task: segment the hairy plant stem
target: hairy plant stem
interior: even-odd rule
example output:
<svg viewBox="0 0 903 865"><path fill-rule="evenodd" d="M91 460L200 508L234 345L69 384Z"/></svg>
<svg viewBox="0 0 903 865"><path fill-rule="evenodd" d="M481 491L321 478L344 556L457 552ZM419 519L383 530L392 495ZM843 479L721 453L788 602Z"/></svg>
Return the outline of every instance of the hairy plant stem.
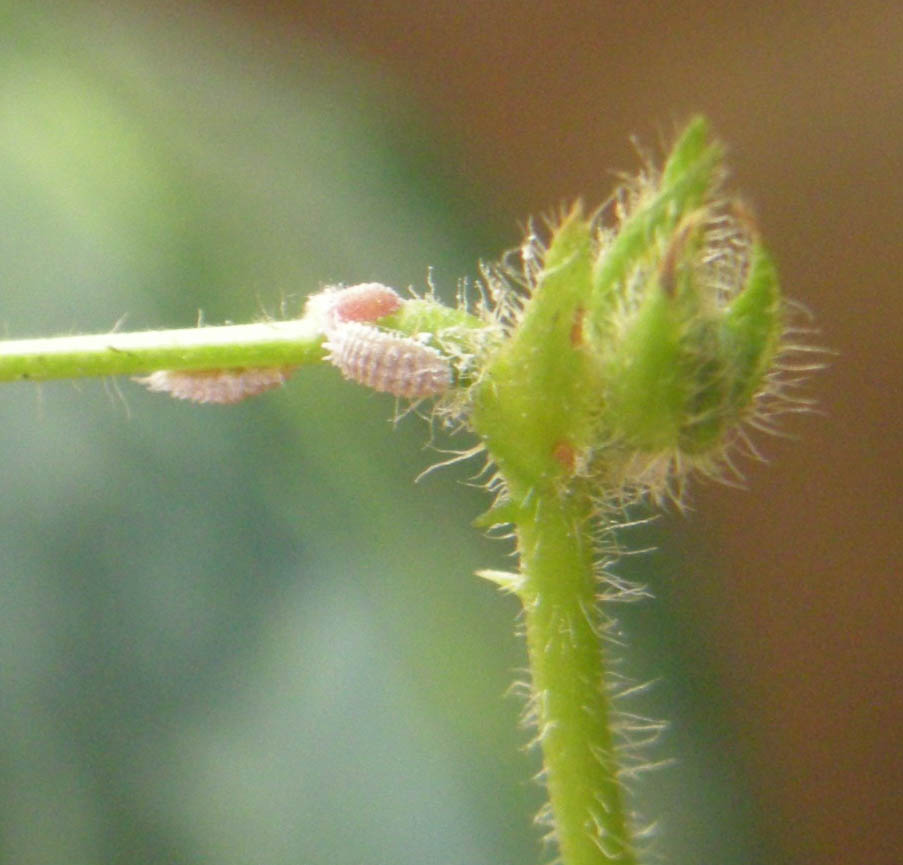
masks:
<svg viewBox="0 0 903 865"><path fill-rule="evenodd" d="M310 322L304 319L285 321L267 321L253 324L124 333L114 333L5 341L0 342L0 381L39 380L93 376L130 375L163 369L176 370L239 367L269 367L301 365L320 362L323 358L323 334Z"/></svg>
<svg viewBox="0 0 903 865"><path fill-rule="evenodd" d="M623 792L617 773L611 727L611 708L603 677L603 657L601 635L604 624L598 605L589 502L576 497L563 500L554 490L546 494L535 492L516 524L522 581L517 592L523 603L536 721L544 758L544 770L561 858L566 865L633 865L636 861L628 829Z"/></svg>

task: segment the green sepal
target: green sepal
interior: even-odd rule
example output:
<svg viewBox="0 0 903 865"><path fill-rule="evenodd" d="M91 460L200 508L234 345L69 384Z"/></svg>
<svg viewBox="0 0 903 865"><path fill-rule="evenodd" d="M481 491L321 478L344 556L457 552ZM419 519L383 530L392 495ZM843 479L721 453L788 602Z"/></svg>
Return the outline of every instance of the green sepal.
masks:
<svg viewBox="0 0 903 865"><path fill-rule="evenodd" d="M693 236L679 239L685 260L671 261L661 270L613 356L607 371L609 386L604 415L605 424L616 431L618 439L629 447L648 452L678 450L690 454L700 454L720 446L725 423L725 360L719 329L719 319L706 312L693 276L692 259L695 244Z"/></svg>
<svg viewBox="0 0 903 865"><path fill-rule="evenodd" d="M698 196L705 191L707 180L698 176L700 167L705 166L709 160L713 146L710 142L710 125L707 119L699 114L690 120L673 146L662 171L662 185L665 190L682 182L687 177L696 176L696 180L703 179L703 185L695 188L694 193ZM716 149L720 155L720 146Z"/></svg>
<svg viewBox="0 0 903 865"><path fill-rule="evenodd" d="M722 336L731 374L731 384L728 398L729 408L733 413L740 413L749 407L772 364L780 343L783 326L779 285L776 267L771 256L764 247L757 243L752 248L749 270L744 288L730 304L723 317Z"/></svg>
<svg viewBox="0 0 903 865"><path fill-rule="evenodd" d="M716 141L711 141L709 125L705 118L694 117L673 147L663 171L659 191L647 203L642 205L621 225L618 235L605 248L594 264L592 278L591 317L594 323L604 322L618 292L631 271L649 257L656 255L661 247L661 238L669 235L681 221L703 204L716 185L724 148Z"/></svg>
<svg viewBox="0 0 903 865"><path fill-rule="evenodd" d="M481 529L490 529L496 526L507 524L512 524L516 522L520 513L520 508L512 501L508 500L503 502L496 504L488 510L476 517L471 523L473 527Z"/></svg>
<svg viewBox="0 0 903 865"><path fill-rule="evenodd" d="M681 325L674 299L656 285L648 293L631 326L620 343L607 370L609 387L604 406L604 426L616 431L617 437L633 448L650 452L677 446L687 386L683 378L680 341Z"/></svg>
<svg viewBox="0 0 903 865"><path fill-rule="evenodd" d="M592 437L593 415L600 395L595 362L583 345L583 325L591 275L592 249L591 227L578 206L573 209L554 233L543 260L543 268L521 318L508 340L491 356L482 375L473 390L473 424L508 479L513 492L515 485L525 493L534 485L552 483L567 474L567 467L556 456L564 443L578 451Z"/></svg>
<svg viewBox="0 0 903 865"><path fill-rule="evenodd" d="M685 454L702 454L722 447L726 420L724 409L725 397L725 363L719 340L717 320L701 316L692 322L684 338L683 371L688 387L682 413L681 425L677 443L678 449Z"/></svg>

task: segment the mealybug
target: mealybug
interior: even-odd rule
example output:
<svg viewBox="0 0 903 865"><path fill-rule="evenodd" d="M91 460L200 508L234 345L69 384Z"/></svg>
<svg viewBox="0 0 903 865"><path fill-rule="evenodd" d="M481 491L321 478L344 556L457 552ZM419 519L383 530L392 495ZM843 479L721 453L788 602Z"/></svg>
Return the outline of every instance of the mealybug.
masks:
<svg viewBox="0 0 903 865"><path fill-rule="evenodd" d="M175 398L201 403L230 404L281 386L297 367L265 367L261 368L239 368L204 370L170 370L156 371L145 377L135 378L151 391L168 393Z"/></svg>
<svg viewBox="0 0 903 865"><path fill-rule="evenodd" d="M341 371L344 377L377 390L401 397L416 399L438 395L448 389L453 381L450 364L437 350L413 339L390 334L360 323L352 322L340 325L330 330L324 345L329 351L327 358Z"/></svg>
<svg viewBox="0 0 903 865"><path fill-rule="evenodd" d="M324 330L328 330L343 323L356 322L366 323L376 321L398 310L402 303L400 296L391 288L380 283L370 282L343 288L328 288L308 299L306 313L320 319Z"/></svg>

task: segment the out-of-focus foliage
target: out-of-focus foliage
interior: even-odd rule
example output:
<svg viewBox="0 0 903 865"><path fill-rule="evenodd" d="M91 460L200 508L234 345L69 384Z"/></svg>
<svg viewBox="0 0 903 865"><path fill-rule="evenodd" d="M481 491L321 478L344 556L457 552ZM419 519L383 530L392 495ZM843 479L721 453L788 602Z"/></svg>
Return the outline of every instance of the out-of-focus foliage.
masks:
<svg viewBox="0 0 903 865"><path fill-rule="evenodd" d="M393 404L320 369L306 371L278 393L227 410L178 404L125 382L6 386L0 400L0 863L133 863L514 863L537 858L530 818L541 797L527 779L537 764L518 750L528 735L516 729L519 702L501 698L523 655L511 625L517 607L470 574L478 567L504 566L505 547L483 540L468 523L487 504L458 471L412 479L442 455L422 449L430 431L414 417L390 426ZM4 6L0 47L0 317L10 337L109 329L125 313L129 328L191 325L200 311L212 322L299 310L305 294L331 281L377 280L423 290L428 265L445 293L496 244L442 170L442 153L399 92L319 47L288 45L188 12L156 17L107 4L56 11L21 3ZM741 849L729 809L707 826L701 808L720 788L699 769L704 759L678 735L649 759L685 750L685 769L661 773L645 788L650 813L664 813L673 861L727 860L719 843ZM666 633L652 612L638 616L630 642L643 645L645 629ZM659 689L672 708L640 706L676 719L685 706L676 689Z"/></svg>

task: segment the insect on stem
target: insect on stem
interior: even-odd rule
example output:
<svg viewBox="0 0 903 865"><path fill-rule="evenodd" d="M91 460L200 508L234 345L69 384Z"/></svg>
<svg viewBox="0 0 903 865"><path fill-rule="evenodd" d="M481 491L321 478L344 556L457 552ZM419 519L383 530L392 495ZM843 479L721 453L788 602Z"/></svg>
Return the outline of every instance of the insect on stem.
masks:
<svg viewBox="0 0 903 865"><path fill-rule="evenodd" d="M417 399L440 395L452 385L452 374L450 364L439 351L412 338L398 336L367 325L352 322L337 326L329 332L325 346L329 351L328 360L339 369L345 378L379 391L410 399Z"/></svg>

